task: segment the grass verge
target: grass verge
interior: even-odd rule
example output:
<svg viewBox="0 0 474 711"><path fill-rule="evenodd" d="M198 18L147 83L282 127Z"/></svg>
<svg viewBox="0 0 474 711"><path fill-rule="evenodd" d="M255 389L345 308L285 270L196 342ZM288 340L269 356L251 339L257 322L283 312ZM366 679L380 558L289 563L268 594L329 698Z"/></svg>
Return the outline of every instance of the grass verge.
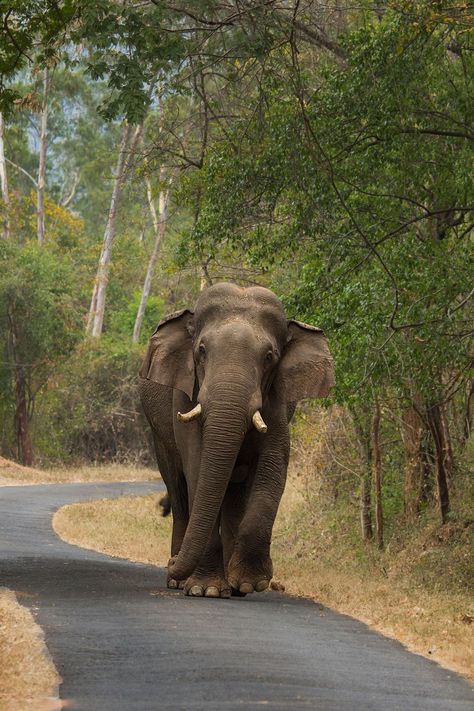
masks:
<svg viewBox="0 0 474 711"><path fill-rule="evenodd" d="M158 504L163 493L140 497L130 496L112 500L108 499L64 506L57 511L53 519L53 527L58 535L69 542L85 548L101 551L113 556L123 557L137 562L166 565L168 561L171 535L171 517L162 518Z"/></svg>
<svg viewBox="0 0 474 711"><path fill-rule="evenodd" d="M59 709L58 702L51 697L60 680L46 649L41 628L36 624L30 611L19 604L13 592L4 588L0 588L0 708L4 711L25 711L29 709L36 711Z"/></svg>
<svg viewBox="0 0 474 711"><path fill-rule="evenodd" d="M59 467L43 470L20 465L10 460L0 457L0 486L52 483L81 483L96 481L141 481L157 479L159 475L155 469L133 465L126 466L117 464L99 465L87 465L79 467Z"/></svg>

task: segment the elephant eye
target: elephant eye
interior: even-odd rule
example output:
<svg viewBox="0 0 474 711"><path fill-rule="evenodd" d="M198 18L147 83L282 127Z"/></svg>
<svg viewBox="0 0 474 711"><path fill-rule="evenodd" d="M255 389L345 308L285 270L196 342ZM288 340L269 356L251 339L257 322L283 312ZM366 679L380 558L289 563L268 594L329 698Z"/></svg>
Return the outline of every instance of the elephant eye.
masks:
<svg viewBox="0 0 474 711"><path fill-rule="evenodd" d="M273 362L274 357L273 350L272 352L271 350L267 352L265 356L265 362L268 364L272 362Z"/></svg>
<svg viewBox="0 0 474 711"><path fill-rule="evenodd" d="M201 358L204 358L206 353L206 351L205 347L203 343L202 342L199 346L198 351Z"/></svg>

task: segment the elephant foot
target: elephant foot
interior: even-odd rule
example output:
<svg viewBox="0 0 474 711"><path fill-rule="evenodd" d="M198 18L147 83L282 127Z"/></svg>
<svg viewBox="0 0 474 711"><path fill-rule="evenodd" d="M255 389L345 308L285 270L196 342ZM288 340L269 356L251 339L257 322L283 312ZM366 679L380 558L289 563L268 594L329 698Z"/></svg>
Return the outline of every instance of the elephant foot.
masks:
<svg viewBox="0 0 474 711"><path fill-rule="evenodd" d="M260 559L251 558L247 559L234 554L229 561L228 572L228 579L233 590L237 591L241 594L246 594L256 592L262 592L268 588L273 574L273 568L271 559L267 557Z"/></svg>
<svg viewBox="0 0 474 711"><path fill-rule="evenodd" d="M169 572L168 572L167 581L167 588L170 589L184 589L185 581L178 581L172 577L171 576ZM168 560L168 570L170 569L169 568L170 564L176 560L177 556L174 556Z"/></svg>
<svg viewBox="0 0 474 711"><path fill-rule="evenodd" d="M231 595L231 589L228 583L223 576L213 574L205 575L196 572L187 579L184 585L184 591L186 595L194 597L229 598Z"/></svg>

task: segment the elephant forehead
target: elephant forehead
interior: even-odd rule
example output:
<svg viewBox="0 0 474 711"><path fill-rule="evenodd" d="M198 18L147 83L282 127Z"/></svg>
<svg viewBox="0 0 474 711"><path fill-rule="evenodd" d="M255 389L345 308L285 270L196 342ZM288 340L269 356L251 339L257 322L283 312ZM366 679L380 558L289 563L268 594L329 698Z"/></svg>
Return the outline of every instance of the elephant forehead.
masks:
<svg viewBox="0 0 474 711"><path fill-rule="evenodd" d="M197 302L195 310L195 323L200 327L212 320L220 322L236 319L254 324L259 324L272 330L286 331L286 319L281 302L272 291L263 287L254 287L244 288L231 284L224 283L211 286L203 292Z"/></svg>
<svg viewBox="0 0 474 711"><path fill-rule="evenodd" d="M269 339L279 345L286 342L287 332L287 323L285 318L273 310L261 306L257 308L234 307L229 309L222 305L217 308L207 310L200 314L196 314L197 333L226 334L245 340L258 340Z"/></svg>

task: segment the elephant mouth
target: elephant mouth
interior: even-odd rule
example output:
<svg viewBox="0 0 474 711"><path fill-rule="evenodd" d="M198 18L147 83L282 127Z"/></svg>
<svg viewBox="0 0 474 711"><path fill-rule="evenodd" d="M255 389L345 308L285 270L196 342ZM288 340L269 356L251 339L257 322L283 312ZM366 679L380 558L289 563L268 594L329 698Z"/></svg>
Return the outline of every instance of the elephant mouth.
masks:
<svg viewBox="0 0 474 711"><path fill-rule="evenodd" d="M184 423L188 423L200 417L202 411L202 407L199 402L193 409L186 413L177 412L177 420ZM258 432L263 433L267 432L268 428L259 410L256 410L252 417L252 421L253 425Z"/></svg>

